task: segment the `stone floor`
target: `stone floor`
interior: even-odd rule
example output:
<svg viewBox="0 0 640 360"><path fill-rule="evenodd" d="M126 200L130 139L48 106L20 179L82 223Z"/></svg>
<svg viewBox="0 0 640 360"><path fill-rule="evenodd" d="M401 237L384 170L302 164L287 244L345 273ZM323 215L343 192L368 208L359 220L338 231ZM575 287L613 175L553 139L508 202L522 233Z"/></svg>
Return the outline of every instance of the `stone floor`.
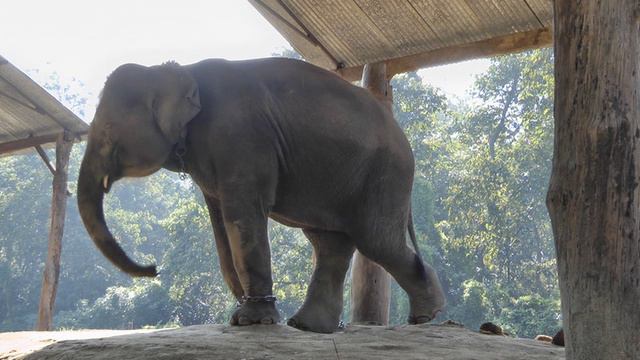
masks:
<svg viewBox="0 0 640 360"><path fill-rule="evenodd" d="M29 359L212 359L238 360L263 359L336 359L340 360L363 359L457 359L505 360L514 359L564 359L564 348L532 340L480 334L454 325L436 325L427 324L415 326L377 327L361 326L349 326L342 332L327 335L299 331L283 325L268 326L234 327L226 325L205 325L163 330L93 330L50 332L26 332L0 333L0 360Z"/></svg>

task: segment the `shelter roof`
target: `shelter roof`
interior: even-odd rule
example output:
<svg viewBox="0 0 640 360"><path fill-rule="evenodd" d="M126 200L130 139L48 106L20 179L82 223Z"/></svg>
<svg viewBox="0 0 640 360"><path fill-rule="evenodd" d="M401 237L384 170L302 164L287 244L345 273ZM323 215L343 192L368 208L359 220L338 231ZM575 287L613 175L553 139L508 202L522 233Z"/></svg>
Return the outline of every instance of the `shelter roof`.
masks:
<svg viewBox="0 0 640 360"><path fill-rule="evenodd" d="M79 137L87 133L89 126L34 81L0 55L0 156L39 145L55 142L58 136L65 131L74 136Z"/></svg>
<svg viewBox="0 0 640 360"><path fill-rule="evenodd" d="M385 61L391 75L424 67L548 46L552 44L552 0L249 0L252 5L277 29L306 60L325 68L337 71L350 80L359 79L363 64Z"/></svg>

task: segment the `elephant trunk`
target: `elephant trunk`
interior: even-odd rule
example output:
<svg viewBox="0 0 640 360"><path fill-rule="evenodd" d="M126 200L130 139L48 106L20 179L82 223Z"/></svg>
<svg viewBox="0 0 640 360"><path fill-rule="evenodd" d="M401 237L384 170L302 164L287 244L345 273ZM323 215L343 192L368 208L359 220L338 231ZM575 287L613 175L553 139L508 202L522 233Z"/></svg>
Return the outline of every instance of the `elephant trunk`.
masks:
<svg viewBox="0 0 640 360"><path fill-rule="evenodd" d="M77 196L79 211L85 227L90 235L95 244L105 257L121 270L133 276L140 276L155 277L157 273L155 265L145 266L139 265L130 259L116 241L108 228L104 218L103 203L105 188L103 188L103 179L108 173L95 170L96 164L91 158L85 156L81 165L78 183L78 194Z"/></svg>

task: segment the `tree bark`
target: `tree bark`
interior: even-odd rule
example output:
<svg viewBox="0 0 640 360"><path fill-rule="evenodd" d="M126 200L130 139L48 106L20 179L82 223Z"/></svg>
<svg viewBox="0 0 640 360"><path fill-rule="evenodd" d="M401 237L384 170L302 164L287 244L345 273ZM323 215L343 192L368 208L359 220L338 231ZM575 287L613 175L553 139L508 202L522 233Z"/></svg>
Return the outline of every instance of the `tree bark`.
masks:
<svg viewBox="0 0 640 360"><path fill-rule="evenodd" d="M640 187L640 21L640 2L635 0L579 1L555 0L555 138L553 168L547 200L556 243L567 359L640 359Z"/></svg>
<svg viewBox="0 0 640 360"><path fill-rule="evenodd" d="M352 269L351 300L351 323L356 324L385 325L389 324L390 288L390 276L383 268L365 257L357 251L354 257ZM364 65L362 79L362 86L368 89L380 100L384 102L390 109L392 104L391 88L386 73L386 65L382 63Z"/></svg>
<svg viewBox="0 0 640 360"><path fill-rule="evenodd" d="M47 258L45 264L36 330L41 331L48 331L52 329L52 317L57 289L60 270L60 259L66 209L67 193L68 164L73 142L64 132L58 138L56 144L56 169L53 181L50 232L49 233Z"/></svg>

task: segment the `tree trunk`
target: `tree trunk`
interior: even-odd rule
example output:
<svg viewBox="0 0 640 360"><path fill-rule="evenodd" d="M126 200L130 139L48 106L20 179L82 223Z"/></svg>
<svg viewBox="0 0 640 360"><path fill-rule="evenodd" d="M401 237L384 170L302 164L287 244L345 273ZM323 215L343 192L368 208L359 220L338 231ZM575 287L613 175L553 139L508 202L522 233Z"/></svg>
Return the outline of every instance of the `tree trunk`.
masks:
<svg viewBox="0 0 640 360"><path fill-rule="evenodd" d="M67 196L68 163L73 142L66 134L62 134L57 138L56 149L56 168L53 183L50 229L48 243L48 252L44 271L36 330L41 331L48 331L52 329L52 317L57 289L60 270L61 241L63 235Z"/></svg>
<svg viewBox="0 0 640 360"><path fill-rule="evenodd" d="M547 201L556 243L567 359L640 359L640 187L640 21L640 1L632 0L587 1L555 0L555 137L553 169Z"/></svg>
<svg viewBox="0 0 640 360"><path fill-rule="evenodd" d="M356 251L352 268L351 309L351 323L358 324L388 325L389 321L390 289L390 277L385 270ZM382 63L365 65L362 78L362 86L368 89L379 99L385 102L390 109L392 102L391 90L386 73L386 65Z"/></svg>

